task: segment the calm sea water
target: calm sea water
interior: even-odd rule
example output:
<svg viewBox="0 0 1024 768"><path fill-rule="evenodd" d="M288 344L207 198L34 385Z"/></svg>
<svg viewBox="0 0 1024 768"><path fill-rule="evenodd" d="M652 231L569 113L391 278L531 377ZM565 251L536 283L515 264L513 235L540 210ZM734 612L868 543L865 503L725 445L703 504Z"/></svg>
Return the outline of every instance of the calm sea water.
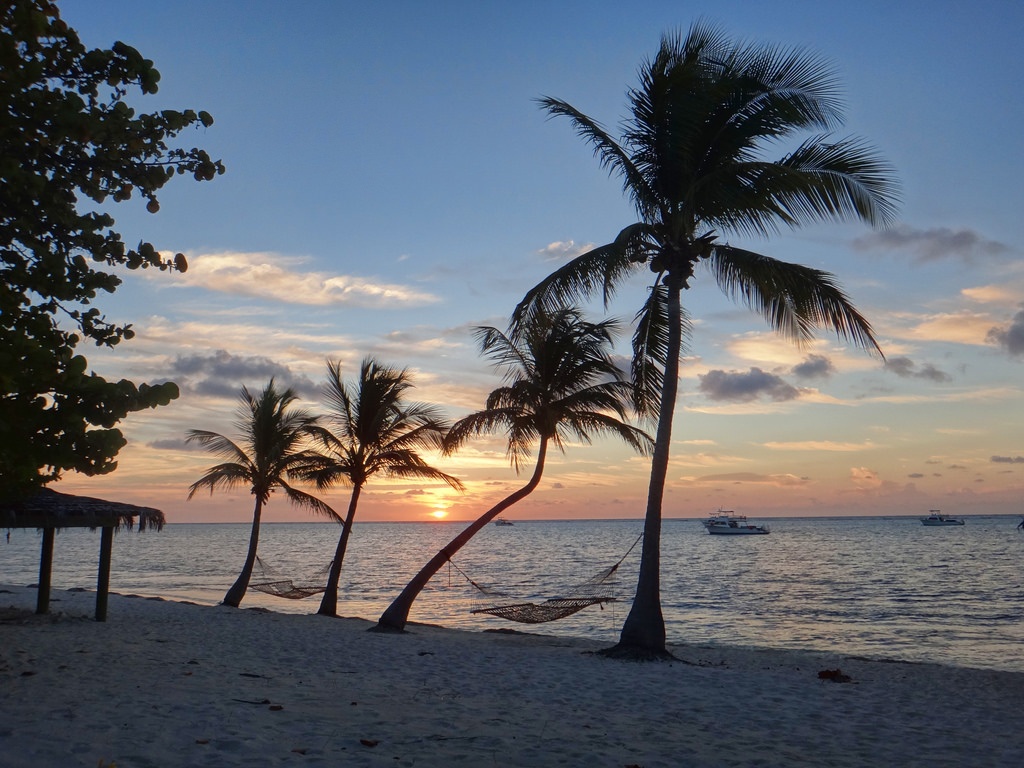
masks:
<svg viewBox="0 0 1024 768"><path fill-rule="evenodd" d="M818 650L880 658L1024 671L1024 533L1016 530L1017 517L973 516L960 528L928 528L913 517L774 519L770 536L736 537L708 536L698 520L665 520L662 549L662 601L670 641ZM511 527L487 526L454 560L462 571L475 582L522 600L541 600L562 594L619 560L642 531L641 520L619 521L517 522ZM250 526L237 524L171 524L159 532L121 531L115 538L111 590L215 605L220 601L244 560ZM463 527L458 523L356 523L344 566L338 613L375 620L418 568ZM469 612L490 602L453 567L441 570L415 604L411 620L469 629L510 628L615 641L627 612L639 561L639 545L622 565L610 590L620 601L578 612L568 619L531 627ZM260 557L280 573L297 580L326 580L316 573L332 558L339 528L331 524L264 524L260 543ZM54 588L94 587L99 540L97 532L69 530L57 535L53 579ZM9 543L0 542L0 583L23 585L37 582L40 536L35 530L14 530ZM316 613L319 596L293 602L250 591L243 604L285 612Z"/></svg>

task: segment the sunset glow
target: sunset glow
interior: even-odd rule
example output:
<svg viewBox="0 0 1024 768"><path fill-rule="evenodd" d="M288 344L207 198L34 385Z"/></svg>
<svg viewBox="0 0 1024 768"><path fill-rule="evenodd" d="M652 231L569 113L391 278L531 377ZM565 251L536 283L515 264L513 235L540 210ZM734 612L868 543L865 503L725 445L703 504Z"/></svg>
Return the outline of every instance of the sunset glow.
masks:
<svg viewBox="0 0 1024 768"><path fill-rule="evenodd" d="M302 407L322 414L325 359L337 360L351 381L365 355L412 373L408 399L428 404L452 422L482 408L503 377L480 352L473 328L503 328L527 290L575 257L610 241L638 215L633 202L564 120L548 120L535 99L561 97L615 134L640 63L657 51L660 34L686 30L701 8L648 0L640 13L628 4L547 3L524 15L501 3L465 3L456 26L429 4L315 4L316 25L288 4L259 3L260 13L239 14L233 3L189 4L195 14L171 13L171 3L64 3L63 17L90 47L121 39L155 62L161 75L159 95L132 94L131 107L150 113L165 106L207 110L217 122L180 140L224 161L228 172L209 183L168 182L156 216L137 195L110 209L124 243L148 240L166 257L184 253L189 271L118 270L122 285L96 305L112 322L132 324L134 339L111 348L81 347L91 370L111 380L177 384L181 396L165 407L133 412L118 425L127 440L115 472L90 478L67 472L57 490L160 508L171 522L251 522L254 500L246 487L188 498L189 486L219 459L184 440L192 428L237 437L233 421L241 386L258 391L271 379L296 391ZM710 5L709 21L735 38L811 51L834 63L844 108L840 136L862 138L892 164L901 187L900 221L886 231L855 224L820 223L771 233L717 231L730 245L828 272L872 325L884 359L826 331L801 346L770 331L760 315L723 293L712 270L698 269L683 300L692 325L681 366L663 515L699 519L722 506L761 517L886 515L1018 513L1024 493L1024 447L1019 417L1024 396L1024 218L1019 215L1022 157L1015 129L1024 115L1013 58L1024 5L1010 3L942 4L942 12L922 15L914 4L879 4L867 15L856 3L754 3L724 0ZM534 470L535 452L513 467L504 433L474 435L451 454L427 454L424 460L465 485L460 493L438 480L375 477L360 493L357 521L471 521L522 486ZM651 460L598 433L548 452L542 480L509 514L520 520L642 518L646 510ZM622 323L614 354L628 369L635 316L655 277L640 269L605 308L600 295L581 307L592 322L615 317ZM270 522L319 521L279 492L262 514ZM317 495L343 516L352 490L340 484ZM255 39L289 55L265 56ZM600 50L580 67L580 50ZM354 77L372 60L374 77Z"/></svg>

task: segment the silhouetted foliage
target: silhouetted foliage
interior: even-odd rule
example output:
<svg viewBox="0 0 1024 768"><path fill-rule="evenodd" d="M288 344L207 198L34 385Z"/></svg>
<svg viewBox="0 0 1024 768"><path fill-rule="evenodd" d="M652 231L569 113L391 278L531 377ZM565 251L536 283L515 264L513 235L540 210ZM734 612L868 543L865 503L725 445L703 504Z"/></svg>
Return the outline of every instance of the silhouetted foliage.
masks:
<svg viewBox="0 0 1024 768"><path fill-rule="evenodd" d="M829 273L736 248L721 238L729 234L765 236L812 221L858 219L873 225L890 223L895 213L895 187L889 166L858 138L836 138L827 133L841 123L842 112L835 77L828 65L807 51L733 41L711 26L697 22L686 35L666 34L655 57L641 66L639 86L629 91L630 117L624 121L619 142L597 122L562 100L542 97L540 104L550 116L567 117L604 166L622 179L623 188L634 204L639 220L622 229L614 241L575 258L529 291L514 313L514 323L527 323L532 315L600 294L607 304L623 281L639 272L655 278L638 315L633 341L633 377L638 408L659 416L646 515L638 588L615 652L642 658L667 656L660 600L660 529L683 335L689 330L680 296L701 271L708 272L726 294L761 314L773 329L801 344L825 327L856 346L877 352L873 331ZM764 155L778 146L796 146L788 155L774 161ZM804 131L818 131L797 144L795 140Z"/></svg>
<svg viewBox="0 0 1024 768"><path fill-rule="evenodd" d="M248 487L255 499L249 544L246 559L238 577L226 594L223 603L235 607L243 600L250 581L257 556L262 511L275 490L282 489L290 503L336 521L341 520L331 507L316 497L290 485L291 477L303 477L303 471L321 462L324 458L308 445L317 428L318 417L294 405L298 396L290 389L278 390L272 378L260 393L254 395L245 387L241 389L235 424L241 438L238 443L218 433L204 430L189 430L186 442L197 443L225 460L221 463L210 467L202 477L190 486L188 499L201 490L231 489L239 486Z"/></svg>
<svg viewBox="0 0 1024 768"><path fill-rule="evenodd" d="M124 267L186 270L184 255L163 258L148 241L129 249L113 227L108 203L128 201L138 193L152 214L159 209L157 193L173 175L188 173L197 181L210 180L225 169L203 150L172 148L167 143L188 127L208 127L214 120L206 112L164 110L153 114L137 114L124 100L130 89L155 94L160 76L153 64L132 47L117 41L110 50L86 48L52 3L41 0L13 0L0 7L0 350L0 496L7 497L32 490L71 470L93 475L112 471L125 440L116 424L130 412L166 404L178 396L177 386L169 382L153 386L108 380L88 370L88 361L75 350L85 340L108 348L133 337L131 326L110 321L94 303L99 294L113 292L122 281L112 270Z"/></svg>
<svg viewBox="0 0 1024 768"><path fill-rule="evenodd" d="M347 383L342 379L340 363L328 360L328 378L325 391L328 407L325 420L329 425L316 429L316 442L322 453L322 459L303 474L306 478L315 481L318 488L324 489L340 484L351 488L348 507L318 612L322 615L336 616L340 576L358 504L363 488L372 477L378 477L441 481L458 491L464 488L459 480L427 464L420 454L422 450L439 449L449 425L437 408L429 404L406 400L406 394L414 386L409 370L392 368L368 356L362 362L357 380Z"/></svg>
<svg viewBox="0 0 1024 768"><path fill-rule="evenodd" d="M472 437L497 432L506 433L508 456L517 473L537 445L536 465L528 483L502 499L460 532L422 567L380 617L375 629L382 631L403 631L413 603L434 574L488 523L533 492L543 476L549 444L564 452L568 440L589 444L594 434L616 436L643 456L649 454L653 441L644 431L625 422L630 402L630 385L610 354L618 324L612 320L590 324L575 308L563 308L550 313L538 312L531 315L528 322L509 336L488 325L474 329L482 351L504 375L505 385L489 393L484 409L458 420L445 436L444 451L451 454Z"/></svg>

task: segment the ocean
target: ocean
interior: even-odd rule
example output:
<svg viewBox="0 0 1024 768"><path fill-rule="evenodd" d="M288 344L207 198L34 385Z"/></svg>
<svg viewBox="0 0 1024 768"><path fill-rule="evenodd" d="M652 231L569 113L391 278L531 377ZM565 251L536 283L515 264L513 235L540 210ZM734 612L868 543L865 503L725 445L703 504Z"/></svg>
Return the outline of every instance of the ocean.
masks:
<svg viewBox="0 0 1024 768"><path fill-rule="evenodd" d="M924 527L916 517L757 519L773 529L769 536L710 536L695 519L665 519L662 540L662 602L669 642L814 650L880 659L938 662L957 666L1024 671L1024 532L1016 531L1016 516L968 516L964 527ZM409 620L472 630L505 628L563 636L583 636L614 644L627 613L639 562L639 545L626 557L605 593L618 599L548 624L522 625L470 611L510 599L535 602L564 595L624 557L642 531L642 521L516 521L514 526L488 526L437 574L415 604ZM244 560L249 534L248 524L169 524L161 531L120 531L114 541L111 591L215 605L233 581ZM460 523L355 523L344 565L338 614L375 620L416 570L465 525ZM262 526L259 556L271 569L298 582L323 581L341 529L326 523L269 523ZM53 587L95 589L99 532L68 529L56 536ZM0 540L0 584L25 585L37 582L41 535L35 530L13 530L7 544ZM320 597L290 600L250 591L241 605L294 613L316 613Z"/></svg>

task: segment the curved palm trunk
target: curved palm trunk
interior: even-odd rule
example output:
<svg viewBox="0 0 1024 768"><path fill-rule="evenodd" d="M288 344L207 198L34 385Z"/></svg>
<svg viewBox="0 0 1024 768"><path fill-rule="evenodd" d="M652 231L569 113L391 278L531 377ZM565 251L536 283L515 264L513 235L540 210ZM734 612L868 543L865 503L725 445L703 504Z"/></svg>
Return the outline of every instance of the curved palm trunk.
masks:
<svg viewBox="0 0 1024 768"><path fill-rule="evenodd" d="M535 470L529 482L494 506L468 526L435 555L413 578L385 611L371 631L384 631L399 632L404 631L412 605L422 590L437 571L479 531L506 509L526 497L537 487L543 473L548 439L541 439Z"/></svg>
<svg viewBox="0 0 1024 768"><path fill-rule="evenodd" d="M221 603L235 608L239 606L247 590L253 571L257 554L262 508L263 504L262 500L257 499L253 514L253 518L247 555L242 570L234 583L229 589Z"/></svg>
<svg viewBox="0 0 1024 768"><path fill-rule="evenodd" d="M668 283L669 319L667 356L656 440L653 454L640 567L635 597L620 634L619 644L604 652L608 655L623 655L653 658L670 656L666 648L666 633L660 598L660 544L663 500L669 461L673 417L677 396L682 332L680 295L682 286L678 279L673 279Z"/></svg>
<svg viewBox="0 0 1024 768"><path fill-rule="evenodd" d="M317 614L337 617L337 605L340 576L358 500L361 492L361 485L355 485L353 489L346 517L329 573L328 581Z"/></svg>

